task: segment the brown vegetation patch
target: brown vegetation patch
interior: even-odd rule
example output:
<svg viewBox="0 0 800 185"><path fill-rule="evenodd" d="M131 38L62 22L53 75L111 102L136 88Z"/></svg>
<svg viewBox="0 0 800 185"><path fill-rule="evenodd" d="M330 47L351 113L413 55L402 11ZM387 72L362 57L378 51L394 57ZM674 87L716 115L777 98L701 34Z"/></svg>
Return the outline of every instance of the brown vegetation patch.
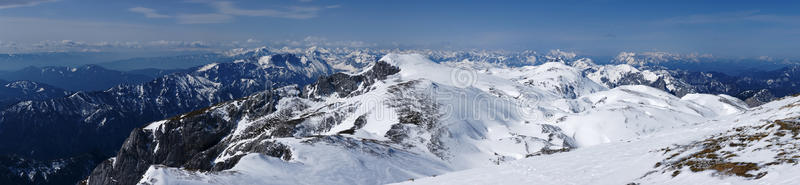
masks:
<svg viewBox="0 0 800 185"><path fill-rule="evenodd" d="M713 175L728 176L737 176L749 179L759 179L768 173L766 168L775 165L797 165L800 154L800 141L797 135L800 131L800 123L794 119L789 120L779 120L768 122L762 125L738 127L717 135L712 136L704 140L684 145L676 145L658 150L667 156L664 160L655 164L654 168L660 169L662 174L670 172L671 176L675 177L681 174L683 169L688 169L692 172L713 171ZM748 161L740 156L757 151L774 153L774 161ZM659 170L648 172L643 177L653 174Z"/></svg>

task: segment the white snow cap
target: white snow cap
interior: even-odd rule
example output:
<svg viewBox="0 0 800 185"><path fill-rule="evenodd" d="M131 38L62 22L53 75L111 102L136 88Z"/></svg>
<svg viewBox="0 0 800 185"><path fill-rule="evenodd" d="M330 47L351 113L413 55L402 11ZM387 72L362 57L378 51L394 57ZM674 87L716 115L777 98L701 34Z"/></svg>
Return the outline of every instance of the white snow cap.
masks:
<svg viewBox="0 0 800 185"><path fill-rule="evenodd" d="M402 54L390 53L381 58L380 61L383 61L395 66L419 65L426 65L437 64L426 57L420 54Z"/></svg>

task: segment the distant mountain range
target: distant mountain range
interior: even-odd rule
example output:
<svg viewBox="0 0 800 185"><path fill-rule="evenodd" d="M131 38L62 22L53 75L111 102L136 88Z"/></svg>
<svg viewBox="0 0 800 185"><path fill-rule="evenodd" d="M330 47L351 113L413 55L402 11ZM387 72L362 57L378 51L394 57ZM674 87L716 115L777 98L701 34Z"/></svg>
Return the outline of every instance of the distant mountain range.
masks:
<svg viewBox="0 0 800 185"><path fill-rule="evenodd" d="M757 106L781 97L795 94L800 92L796 88L800 83L800 66L786 67L772 71L762 71L734 76L718 72L700 72L685 70L675 70L662 67L642 67L641 70L627 64L621 64L617 65L609 65L586 67L587 72L593 73L614 74L606 79L599 79L597 80L611 87L623 85L646 85L658 88L678 96L682 96L691 93L726 94L739 98L746 101L749 106Z"/></svg>
<svg viewBox="0 0 800 185"><path fill-rule="evenodd" d="M40 67L49 66L77 66L121 59L114 54L110 53L73 52L45 52L43 53L34 53L12 54L0 54L0 71L10 71L17 70L32 66Z"/></svg>
<svg viewBox="0 0 800 185"><path fill-rule="evenodd" d="M710 55L690 54L680 54L664 52L641 52L637 53L631 52L622 52L608 62L610 64L627 64L639 68L647 68L658 67L676 70L684 70L696 72L719 72L734 76L747 75L755 71L772 71L787 67L795 66L799 64L797 60L783 59L779 59L768 57L755 57L737 58L715 57Z"/></svg>
<svg viewBox="0 0 800 185"><path fill-rule="evenodd" d="M7 72L0 72L0 79L9 80L22 80L33 81L48 84L72 91L89 91L104 90L120 84L135 84L151 80L159 73L155 71L142 71L138 73L130 73L106 69L96 65L85 65L78 67L28 67L17 71Z"/></svg>
<svg viewBox="0 0 800 185"><path fill-rule="evenodd" d="M59 97L65 96L71 94L71 92L60 88L51 86L46 84L42 84L37 82L27 81L13 81L11 82L0 80L0 107L4 107L9 105L14 104L20 101L31 100L44 100Z"/></svg>
<svg viewBox="0 0 800 185"><path fill-rule="evenodd" d="M148 68L167 69L183 69L199 65L226 60L229 56L222 54L187 52L163 52L141 53L90 52L42 52L38 53L30 53L0 54L0 71L14 71L33 66L34 67L59 66L76 67L91 64L96 64L111 69L123 71Z"/></svg>
<svg viewBox="0 0 800 185"><path fill-rule="evenodd" d="M147 68L160 69L183 69L216 62L232 61L233 56L230 56L222 54L213 54L203 54L187 55L173 56L151 57L145 57L126 59L96 64L110 69L126 71L143 69Z"/></svg>
<svg viewBox="0 0 800 185"><path fill-rule="evenodd" d="M144 82L172 73L183 71L186 69L165 70L163 69L143 69L124 72L106 69L96 65L87 65L78 67L28 67L17 71L5 72L0 72L0 82L3 86L0 89L0 107L28 100L43 100L61 97L71 94L78 91L92 91L105 90L121 84L135 84Z"/></svg>

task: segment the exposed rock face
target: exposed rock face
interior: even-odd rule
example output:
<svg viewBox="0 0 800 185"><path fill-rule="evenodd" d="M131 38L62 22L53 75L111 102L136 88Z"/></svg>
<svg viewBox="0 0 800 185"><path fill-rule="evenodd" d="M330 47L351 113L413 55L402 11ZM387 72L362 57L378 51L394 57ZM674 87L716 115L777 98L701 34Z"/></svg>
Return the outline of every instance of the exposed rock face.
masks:
<svg viewBox="0 0 800 185"><path fill-rule="evenodd" d="M318 137L313 134L327 130L342 121L339 112L308 114L299 115L296 111L308 108L306 101L313 101L302 98L296 86L290 86L278 89L266 91L238 100L228 102L198 110L152 124L143 129L139 128L133 130L119 151L116 157L105 161L92 172L86 182L91 185L136 184L151 165L162 165L168 167L181 167L189 170L208 171L219 171L232 168L246 153L258 153L287 160L291 159L292 151L287 145L266 140L268 139L290 137ZM307 95L313 97L337 93L343 97L356 92L360 87L364 87L399 71L397 67L391 66L383 62L378 62L367 72L357 75L351 75L340 73L320 78L318 82L305 87L314 92ZM323 142L334 143L339 139L323 138L306 141L312 143ZM253 122L247 127L238 124L241 122ZM349 110L348 106L343 106L344 113Z"/></svg>
<svg viewBox="0 0 800 185"><path fill-rule="evenodd" d="M330 95L334 93L340 97L347 97L353 95L357 95L370 90L368 89L362 89L362 91L356 91L361 88L370 86L377 80L384 80L389 75L394 74L400 71L400 69L385 62L379 61L374 64L370 69L362 74L354 75L350 75L342 73L337 73L329 76L321 77L315 83L308 87L304 93L304 97L317 97Z"/></svg>
<svg viewBox="0 0 800 185"><path fill-rule="evenodd" d="M250 97L246 100L228 104L223 104L213 108L202 109L169 119L150 129L134 129L124 143L117 156L102 163L93 171L89 178L88 184L108 185L113 184L134 184L138 182L144 172L153 164L159 164L172 167L184 167L188 169L206 171L217 171L230 168L239 159L234 157L226 161L213 163L213 159L222 153L224 148L234 144L232 139L223 140L223 138L230 134L237 124L233 121L239 120L246 116L254 116L258 114L267 114L275 111L275 104L283 92L277 91L266 91ZM289 149L279 144L268 144L262 143L258 145L245 145L234 147L240 151L261 152L271 156L279 157L291 155ZM283 123L271 123L273 127ZM241 109L237 105L248 108Z"/></svg>
<svg viewBox="0 0 800 185"><path fill-rule="evenodd" d="M744 100L749 106L753 107L764 104L773 100L777 98L767 89L763 89L759 91L751 91L743 92L743 94L746 94L750 97Z"/></svg>
<svg viewBox="0 0 800 185"><path fill-rule="evenodd" d="M695 93L696 90L691 86L681 83L674 87L673 84L668 84L665 80L666 77L662 76L653 81L646 80L644 76L640 73L627 73L621 78L617 82L612 82L605 78L602 79L605 84L610 88L627 85L644 85L652 87L669 92L679 97L691 93Z"/></svg>

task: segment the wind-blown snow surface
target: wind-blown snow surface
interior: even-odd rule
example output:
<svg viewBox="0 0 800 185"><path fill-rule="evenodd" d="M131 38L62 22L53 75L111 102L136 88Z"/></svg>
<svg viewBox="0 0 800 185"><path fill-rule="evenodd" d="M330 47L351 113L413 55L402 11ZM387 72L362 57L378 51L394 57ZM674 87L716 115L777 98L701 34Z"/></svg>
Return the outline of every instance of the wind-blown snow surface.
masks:
<svg viewBox="0 0 800 185"><path fill-rule="evenodd" d="M746 113L746 105L733 97L719 95L691 95L682 99L657 89L645 86L622 86L611 89L594 79L609 79L614 77L587 78L581 68L557 62L546 63L539 66L482 68L468 62L434 63L424 56L415 54L388 54L379 61L400 68L399 72L372 83L362 82L352 91L342 91L341 83L333 83L337 93L325 93L321 85L307 87L301 96L297 91L277 102L276 111L265 115L245 114L244 118L232 118L228 112L233 109L243 109L240 100L212 107L202 114L215 115L235 123L233 131L219 143L231 143L213 161L222 163L233 157L241 157L230 169L212 172L197 172L174 166L153 165L143 174L140 184L372 184L398 182L444 174L438 177L413 181L434 184L484 184L501 182L571 184L603 183L622 184L635 181L649 171L661 155L649 152L671 144L692 141L731 126L727 121ZM246 132L258 128L262 121L286 115L292 120L302 120L290 130L292 137L254 136ZM261 153L236 150L241 143L261 143L265 142L287 146L291 154L272 157ZM143 131L157 135L168 132L166 124L178 124L175 120L154 122ZM363 71L338 77L347 78L370 73ZM751 120L767 116L768 112L746 117ZM196 112L175 118L182 120ZM156 144L154 153L164 149ZM667 182L653 176L655 182ZM547 155L561 151L569 152Z"/></svg>

